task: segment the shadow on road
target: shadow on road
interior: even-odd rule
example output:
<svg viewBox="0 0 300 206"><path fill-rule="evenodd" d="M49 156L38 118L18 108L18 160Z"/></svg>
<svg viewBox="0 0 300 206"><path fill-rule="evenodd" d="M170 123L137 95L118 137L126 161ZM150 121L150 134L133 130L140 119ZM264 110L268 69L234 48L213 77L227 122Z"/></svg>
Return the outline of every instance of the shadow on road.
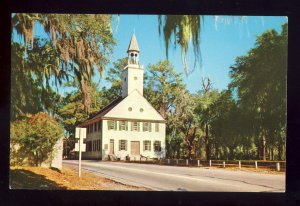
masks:
<svg viewBox="0 0 300 206"><path fill-rule="evenodd" d="M55 182L47 179L46 176L37 174L30 171L25 170L21 169L13 169L15 170L10 170L10 189L28 189L47 190L66 189L66 187L59 185Z"/></svg>

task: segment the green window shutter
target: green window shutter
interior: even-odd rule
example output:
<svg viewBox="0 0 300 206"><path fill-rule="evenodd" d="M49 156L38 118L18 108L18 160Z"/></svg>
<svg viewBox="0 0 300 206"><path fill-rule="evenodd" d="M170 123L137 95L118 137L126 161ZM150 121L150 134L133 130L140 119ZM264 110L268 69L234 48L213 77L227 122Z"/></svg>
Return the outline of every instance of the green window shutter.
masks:
<svg viewBox="0 0 300 206"><path fill-rule="evenodd" d="M144 139L143 144L143 151L145 151L145 143L146 143Z"/></svg>
<svg viewBox="0 0 300 206"><path fill-rule="evenodd" d="M110 130L111 121L107 121L108 130Z"/></svg>
<svg viewBox="0 0 300 206"><path fill-rule="evenodd" d="M135 123L131 122L130 121L131 125L131 131L133 131L133 124Z"/></svg>
<svg viewBox="0 0 300 206"><path fill-rule="evenodd" d="M151 151L151 141L149 141L149 151Z"/></svg>
<svg viewBox="0 0 300 206"><path fill-rule="evenodd" d="M125 149L127 152L127 140L125 140Z"/></svg>
<svg viewBox="0 0 300 206"><path fill-rule="evenodd" d="M151 127L152 123L150 121L149 124L149 131L150 133L152 128Z"/></svg>
<svg viewBox="0 0 300 206"><path fill-rule="evenodd" d="M128 121L125 122L125 128L127 132L128 130Z"/></svg>
<svg viewBox="0 0 300 206"><path fill-rule="evenodd" d="M159 151L161 151L161 141L159 141Z"/></svg>
<svg viewBox="0 0 300 206"><path fill-rule="evenodd" d="M114 121L114 130L117 130L117 121Z"/></svg>
<svg viewBox="0 0 300 206"><path fill-rule="evenodd" d="M121 121L119 121L119 131L121 131Z"/></svg>
<svg viewBox="0 0 300 206"><path fill-rule="evenodd" d="M119 140L119 151L121 151L121 140Z"/></svg>
<svg viewBox="0 0 300 206"><path fill-rule="evenodd" d="M137 122L137 130L140 131L140 122Z"/></svg>

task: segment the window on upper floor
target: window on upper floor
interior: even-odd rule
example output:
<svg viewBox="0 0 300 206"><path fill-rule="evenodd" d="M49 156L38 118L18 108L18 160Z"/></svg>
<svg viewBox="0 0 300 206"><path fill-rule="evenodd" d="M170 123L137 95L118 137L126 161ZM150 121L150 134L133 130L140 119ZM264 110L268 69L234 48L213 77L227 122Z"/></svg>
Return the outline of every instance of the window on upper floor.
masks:
<svg viewBox="0 0 300 206"><path fill-rule="evenodd" d="M155 132L159 132L159 123L155 123Z"/></svg>
<svg viewBox="0 0 300 206"><path fill-rule="evenodd" d="M143 131L147 131L151 132L151 122L143 122Z"/></svg>
<svg viewBox="0 0 300 206"><path fill-rule="evenodd" d="M119 121L119 129L120 131L125 130L127 131L128 129L128 122L126 121Z"/></svg>
<svg viewBox="0 0 300 206"><path fill-rule="evenodd" d="M97 132L97 123L94 123L94 132Z"/></svg>
<svg viewBox="0 0 300 206"><path fill-rule="evenodd" d="M92 134L93 130L93 126L95 125L91 124L90 125L90 131Z"/></svg>
<svg viewBox="0 0 300 206"><path fill-rule="evenodd" d="M138 122L131 122L131 131L140 131L140 123Z"/></svg>
<svg viewBox="0 0 300 206"><path fill-rule="evenodd" d="M117 130L117 121L112 120L108 120L107 122L108 126L108 130Z"/></svg>
<svg viewBox="0 0 300 206"><path fill-rule="evenodd" d="M101 119L98 123L98 131L101 131L102 129L102 124Z"/></svg>

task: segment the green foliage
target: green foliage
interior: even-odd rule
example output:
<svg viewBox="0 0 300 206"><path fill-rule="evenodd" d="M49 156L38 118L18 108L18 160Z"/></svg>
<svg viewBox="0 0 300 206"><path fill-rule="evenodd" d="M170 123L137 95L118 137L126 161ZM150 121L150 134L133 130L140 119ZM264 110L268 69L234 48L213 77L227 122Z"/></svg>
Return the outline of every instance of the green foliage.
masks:
<svg viewBox="0 0 300 206"><path fill-rule="evenodd" d="M145 97L164 118L168 118L167 117L169 111L174 110L174 102L176 97L179 93L185 86L183 83L183 80L180 73L176 73L172 64L167 60L160 61L154 65L148 65L148 69L149 73L147 79L146 86L144 94Z"/></svg>
<svg viewBox="0 0 300 206"><path fill-rule="evenodd" d="M258 142L261 142L261 151L260 155L262 159L266 159L266 143L273 148L274 146L278 147L278 151L283 146L284 132L286 125L286 87L287 65L287 24L283 25L281 34L279 34L274 30L270 30L257 37L256 45L255 48L251 49L246 56L239 57L236 59L236 63L231 69L230 76L231 74L232 81L230 85L230 89L237 92L239 106L246 114L252 125L252 130L247 130L249 135L255 134L255 138L259 138Z"/></svg>
<svg viewBox="0 0 300 206"><path fill-rule="evenodd" d="M94 74L94 66L102 74L104 67L108 62L107 56L111 53L114 42L111 29L111 15L103 15L95 14L91 15L83 14L30 14L18 13L13 15L12 20L12 32L15 32L24 38L24 42L25 54L28 49L28 56L32 66L26 69L30 71L38 71L37 78L41 77L49 87L48 80L54 76L56 83L62 84L62 80L68 80L68 78L76 78L80 89L82 93L82 98L85 109L89 114L91 101L89 92L91 85L92 77ZM42 25L49 38L45 40L35 40L34 32L34 28L36 24ZM32 52L39 55L31 55ZM25 59L26 54L23 58Z"/></svg>
<svg viewBox="0 0 300 206"><path fill-rule="evenodd" d="M65 129L69 135L70 136L74 137L74 134L76 126L77 125L87 119L88 117L93 115L99 111L102 105L101 104L100 99L100 95L97 88L97 84L93 83L91 89L90 93L91 97L91 110L90 114L87 114L84 108L84 106L81 100L81 96L80 91L76 90L72 92L66 94L66 96L62 98L62 100L57 113L60 117L64 126ZM76 83L74 82L70 82L67 86L72 86L76 88Z"/></svg>
<svg viewBox="0 0 300 206"><path fill-rule="evenodd" d="M108 104L122 95L122 83L123 85L122 78L122 74L124 69L127 64L128 60L128 58L121 58L123 59L118 59L117 61L113 63L113 67L108 70L106 80L111 84L110 88L107 89L106 87L103 88L100 95L101 95L101 100L103 101L103 105L107 105Z"/></svg>
<svg viewBox="0 0 300 206"><path fill-rule="evenodd" d="M202 17L199 15L158 15L159 29L159 35L163 32L167 59L168 57L169 44L173 36L174 42L174 47L176 48L178 43L181 48L182 56L182 60L184 64L184 69L187 74L188 70L188 67L186 62L187 54L189 46L189 43L192 43L195 57L194 68L199 61L200 51L200 35L201 21Z"/></svg>
<svg viewBox="0 0 300 206"><path fill-rule="evenodd" d="M12 122L10 127L11 145L11 164L26 164L26 160L29 165L33 165L38 166L44 161L48 159L53 151L53 147L59 138L62 138L63 134L63 130L56 120L44 113L38 113L25 120L19 120Z"/></svg>
<svg viewBox="0 0 300 206"><path fill-rule="evenodd" d="M54 92L51 88L43 85L42 83L41 72L30 69L34 65L31 65L27 58L23 60L24 54L24 47L17 43L12 42L11 47L11 67L12 65L11 84L11 121L14 121L18 119L21 119L27 116L27 114L32 114L37 113L44 110L55 113L57 108L55 102L59 101L59 95ZM37 53L33 52L28 55L38 55Z"/></svg>

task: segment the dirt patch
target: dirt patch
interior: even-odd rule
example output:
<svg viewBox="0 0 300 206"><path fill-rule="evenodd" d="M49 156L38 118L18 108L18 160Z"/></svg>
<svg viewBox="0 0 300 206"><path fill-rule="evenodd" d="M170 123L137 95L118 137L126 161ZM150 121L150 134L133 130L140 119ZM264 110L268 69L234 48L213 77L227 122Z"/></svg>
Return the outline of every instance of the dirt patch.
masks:
<svg viewBox="0 0 300 206"><path fill-rule="evenodd" d="M201 167L201 168L208 169L218 169L234 171L242 171L258 173L265 174L272 174L281 175L285 175L285 172L283 171L278 171L280 172L266 168L257 168L259 169L251 168L243 167L240 169L237 167L226 167L224 168L220 166L218 167L214 166L210 167L203 166L205 167Z"/></svg>
<svg viewBox="0 0 300 206"><path fill-rule="evenodd" d="M83 170L80 179L78 176L77 169L70 167L63 167L62 171L55 170L47 168L37 167L10 167L10 189L20 189L57 190L129 190L150 191L146 188L127 185L111 180L107 178L100 177Z"/></svg>

